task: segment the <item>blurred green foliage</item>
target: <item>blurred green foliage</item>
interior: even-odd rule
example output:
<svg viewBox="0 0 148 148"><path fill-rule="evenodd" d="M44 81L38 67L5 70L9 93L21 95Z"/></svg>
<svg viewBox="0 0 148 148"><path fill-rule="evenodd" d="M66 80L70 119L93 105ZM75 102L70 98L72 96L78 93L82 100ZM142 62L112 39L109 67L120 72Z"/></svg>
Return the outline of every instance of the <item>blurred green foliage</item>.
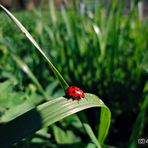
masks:
<svg viewBox="0 0 148 148"><path fill-rule="evenodd" d="M148 128L148 119L145 117L148 105L146 101L147 96L146 85L148 78L148 44L147 40L148 32L148 25L147 20L139 20L135 7L127 14L123 14L124 3L117 4L115 0L107 9L104 5L96 5L93 11L86 11L85 13L81 14L77 7L56 9L51 1L49 8L50 9L45 11L38 9L31 12L22 12L16 13L17 18L21 21L49 56L49 57L70 85L76 85L82 88L87 92L93 93L99 96L109 107L112 113L112 120L110 132L106 143L121 147L128 147L131 138L131 143L135 146L137 141L135 140L140 136L148 136L145 129ZM18 99L17 102L12 102L8 100L3 107L0 106L0 113L3 114L5 110L12 106L23 102L28 95L34 95L43 98L35 103L39 104L44 100L44 96L33 81L28 77L24 73L14 59L11 53L12 53L21 58L29 67L35 76L39 81L45 90L47 96L51 97L55 94L59 96L63 94L59 85L55 80L52 72L48 70L47 64L44 60L31 44L24 37L10 20L1 12L0 17L0 81L4 83L0 85L6 85L13 79L17 83L16 92L9 92L13 95L9 99L16 94ZM70 129L70 125L74 124L73 128L81 131L81 128L76 126L74 119L69 117L57 125L53 126L46 131L43 139L38 137L29 138L30 143L35 141L39 143L45 143L49 146L56 147L57 143L61 145L61 140L66 134L68 139L67 143L71 142L75 134L75 131ZM95 110L91 110L88 114L91 126L96 130L97 126L95 120L98 118ZM50 143L46 138L47 132L51 134ZM93 147L91 142L86 145L84 143L84 147ZM84 132L79 132L80 137L85 137ZM77 133L76 135L75 142L80 141ZM138 126L141 127L139 131L135 131ZM82 138L85 142L89 142L84 138ZM76 143L73 147L79 147ZM144 107L144 112L140 112ZM6 96L10 94L6 92ZM21 143L26 144L23 141Z"/></svg>

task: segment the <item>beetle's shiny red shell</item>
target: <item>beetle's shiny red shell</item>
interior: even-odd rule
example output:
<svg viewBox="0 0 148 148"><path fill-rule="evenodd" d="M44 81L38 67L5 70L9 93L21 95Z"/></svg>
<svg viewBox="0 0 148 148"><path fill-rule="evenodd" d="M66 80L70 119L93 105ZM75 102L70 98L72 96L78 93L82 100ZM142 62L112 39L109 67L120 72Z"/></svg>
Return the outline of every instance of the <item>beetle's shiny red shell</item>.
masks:
<svg viewBox="0 0 148 148"><path fill-rule="evenodd" d="M79 88L75 86L71 86L67 88L65 92L66 97L76 99L80 99L85 97L84 92Z"/></svg>

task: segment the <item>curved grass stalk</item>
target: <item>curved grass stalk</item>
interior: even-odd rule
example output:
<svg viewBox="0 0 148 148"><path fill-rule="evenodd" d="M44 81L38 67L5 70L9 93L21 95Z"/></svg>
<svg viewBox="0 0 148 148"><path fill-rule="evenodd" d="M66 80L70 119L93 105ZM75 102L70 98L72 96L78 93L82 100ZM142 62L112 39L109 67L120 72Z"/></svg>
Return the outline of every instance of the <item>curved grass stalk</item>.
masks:
<svg viewBox="0 0 148 148"><path fill-rule="evenodd" d="M57 77L60 82L61 86L65 89L69 86L68 84L56 68L49 59L45 53L40 47L31 35L26 29L18 20L13 14L0 4L0 6L4 11L11 19L24 34L27 38L38 50L41 54L46 60L48 63L50 68L54 73L56 77Z"/></svg>
<svg viewBox="0 0 148 148"><path fill-rule="evenodd" d="M110 112L106 105L96 96L92 94L86 93L85 95L86 97L78 102L78 100L68 99L64 97L60 97L45 103L33 108L32 107L28 110L20 115L19 109L15 108L14 107L14 111L7 113L1 118L0 135L0 141L1 147L4 147L9 146L30 134L44 127L46 127L68 116L86 109L94 107L102 107L100 108L106 110L106 114L103 114L100 116L100 127L102 127L101 132L99 132L99 137L103 137L99 139L101 140L97 140L91 128L85 119L84 120L83 125L86 131L95 145L98 147L96 148L101 148L100 144L104 144L103 143L107 135L109 127L108 126L110 123ZM18 111L19 115L17 117L16 111ZM106 123L102 122L103 118L104 118ZM25 122L25 127L24 125Z"/></svg>

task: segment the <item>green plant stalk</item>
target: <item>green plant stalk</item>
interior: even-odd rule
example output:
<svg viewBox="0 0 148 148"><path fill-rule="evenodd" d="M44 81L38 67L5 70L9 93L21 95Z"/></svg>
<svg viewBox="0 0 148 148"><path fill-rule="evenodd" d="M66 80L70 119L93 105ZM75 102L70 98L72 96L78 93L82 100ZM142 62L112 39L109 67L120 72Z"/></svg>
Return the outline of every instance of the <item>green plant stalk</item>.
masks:
<svg viewBox="0 0 148 148"><path fill-rule="evenodd" d="M18 27L24 34L29 40L38 50L46 60L48 62L49 66L54 73L55 75L58 79L59 80L61 85L64 90L69 86L62 76L56 68L48 58L47 56L40 47L34 39L30 34L25 28L12 14L4 7L0 4L0 6L6 13L11 19Z"/></svg>
<svg viewBox="0 0 148 148"><path fill-rule="evenodd" d="M84 112L79 112L78 115L78 117L83 124L82 124L85 130L88 134L88 135L93 142L97 147L97 148L101 148L101 146L99 142L94 133L92 129L88 123L87 118L88 117L86 117Z"/></svg>
<svg viewBox="0 0 148 148"><path fill-rule="evenodd" d="M83 123L83 125L87 133L90 133L88 134L90 138L97 147L97 148L101 148L101 146L98 141L95 135L94 134L94 133L88 123Z"/></svg>

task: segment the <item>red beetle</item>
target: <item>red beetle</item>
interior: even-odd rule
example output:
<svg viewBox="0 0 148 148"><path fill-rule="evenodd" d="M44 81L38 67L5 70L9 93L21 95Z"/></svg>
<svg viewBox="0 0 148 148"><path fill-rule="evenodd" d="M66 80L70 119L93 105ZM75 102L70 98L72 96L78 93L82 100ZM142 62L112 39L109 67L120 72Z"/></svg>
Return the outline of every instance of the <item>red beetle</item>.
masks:
<svg viewBox="0 0 148 148"><path fill-rule="evenodd" d="M65 92L66 97L76 99L81 99L85 97L84 92L79 88L75 86L71 86L67 88Z"/></svg>

